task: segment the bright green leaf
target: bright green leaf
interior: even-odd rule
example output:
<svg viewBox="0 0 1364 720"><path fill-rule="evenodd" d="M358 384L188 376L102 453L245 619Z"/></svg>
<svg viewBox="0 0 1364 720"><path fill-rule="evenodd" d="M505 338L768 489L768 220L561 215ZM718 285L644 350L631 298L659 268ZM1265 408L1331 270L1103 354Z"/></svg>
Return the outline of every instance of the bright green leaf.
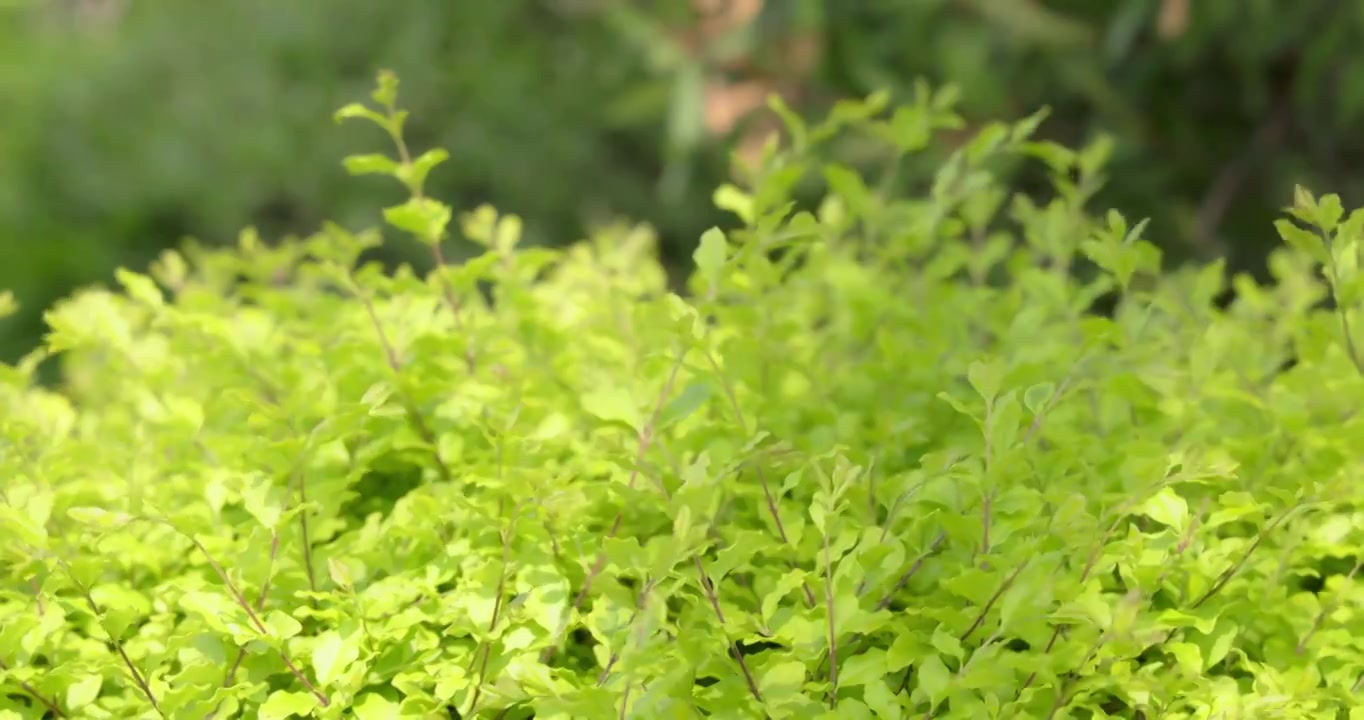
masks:
<svg viewBox="0 0 1364 720"><path fill-rule="evenodd" d="M1320 235L1313 231L1306 230L1285 219L1275 220L1274 224L1280 236L1288 245L1321 263L1325 264L1329 262L1329 255L1324 241Z"/></svg>
<svg viewBox="0 0 1364 720"><path fill-rule="evenodd" d="M713 288L719 281L720 275L726 262L729 250L725 235L719 228L711 228L702 235L698 246L693 255L696 266L700 274Z"/></svg>
<svg viewBox="0 0 1364 720"><path fill-rule="evenodd" d="M841 687L851 687L875 683L887 674L886 659L886 653L884 649L874 648L861 654L848 658L842 662L839 671L839 683Z"/></svg>
<svg viewBox="0 0 1364 720"><path fill-rule="evenodd" d="M1163 487L1141 506L1140 512L1159 522L1177 530L1181 530L1185 527L1188 520L1189 512L1187 502L1170 487Z"/></svg>
<svg viewBox="0 0 1364 720"><path fill-rule="evenodd" d="M94 702L99 695L103 682L102 676L98 674L89 674L75 681L66 688L66 707L71 710L78 710Z"/></svg>
<svg viewBox="0 0 1364 720"><path fill-rule="evenodd" d="M272 636L281 639L287 639L295 636L302 630L302 626L295 618L280 610L276 609L270 611L265 617L264 621Z"/></svg>
<svg viewBox="0 0 1364 720"><path fill-rule="evenodd" d="M379 174L396 176L400 166L390 157L380 154L360 154L344 157L344 166L347 172L352 175Z"/></svg>
<svg viewBox="0 0 1364 720"><path fill-rule="evenodd" d="M754 204L752 196L730 184L723 184L716 189L713 195L712 202L719 209L734 213L746 226L754 224Z"/></svg>
<svg viewBox="0 0 1364 720"><path fill-rule="evenodd" d="M260 707L258 717L262 720L285 720L293 716L308 717L320 704L315 696L306 692L294 692L282 690L278 690L270 694Z"/></svg>
<svg viewBox="0 0 1364 720"><path fill-rule="evenodd" d="M931 703L935 706L943 701L946 697L952 681L952 675L942 661L935 653L927 657L917 668L916 677L918 686L928 697Z"/></svg>
<svg viewBox="0 0 1364 720"><path fill-rule="evenodd" d="M618 386L608 386L590 391L582 397L583 408L590 414L604 421L624 423L638 432L643 427L639 406L627 390Z"/></svg>
<svg viewBox="0 0 1364 720"><path fill-rule="evenodd" d="M760 691L765 698L780 699L800 694L804 685L807 670L805 664L799 661L787 661L774 664L762 673L758 681Z"/></svg>

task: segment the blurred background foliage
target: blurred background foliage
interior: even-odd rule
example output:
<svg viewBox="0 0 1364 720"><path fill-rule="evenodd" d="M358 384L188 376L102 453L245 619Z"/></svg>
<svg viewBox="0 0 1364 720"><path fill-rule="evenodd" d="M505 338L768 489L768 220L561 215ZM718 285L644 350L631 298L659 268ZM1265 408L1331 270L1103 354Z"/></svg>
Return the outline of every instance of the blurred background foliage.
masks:
<svg viewBox="0 0 1364 720"><path fill-rule="evenodd" d="M485 201L525 217L530 241L560 245L620 216L650 221L659 231L666 260L682 268L700 231L727 220L710 205L711 190L777 126L762 102L774 92L803 114L821 115L836 99L884 90L905 99L918 79L959 88L962 114L972 123L1016 119L1050 105L1042 135L1074 146L1105 132L1117 141L1101 203L1152 221L1148 235L1173 259L1227 257L1232 269L1258 271L1275 239L1271 223L1298 183L1360 202L1364 135L1356 131L1364 111L1364 4L1334 0L328 0L177 2L171 0L3 0L0 7L0 288L11 288L26 310L0 326L0 354L17 358L41 336L41 310L79 285L105 280L119 264L138 268L188 235L207 243L234 242L243 226L257 226L265 237L311 232L326 218L353 227L378 225L380 206L402 198L397 184L345 176L339 160L349 152L389 151L383 136L358 124L333 124L335 108L366 96L378 68L393 69L402 79L400 102L413 112L408 141L418 150L440 144L453 156L427 184L432 193L466 209ZM415 250L397 241L386 259L422 262ZM854 145L844 149L851 165L877 163ZM910 167L898 192L922 192Z"/></svg>

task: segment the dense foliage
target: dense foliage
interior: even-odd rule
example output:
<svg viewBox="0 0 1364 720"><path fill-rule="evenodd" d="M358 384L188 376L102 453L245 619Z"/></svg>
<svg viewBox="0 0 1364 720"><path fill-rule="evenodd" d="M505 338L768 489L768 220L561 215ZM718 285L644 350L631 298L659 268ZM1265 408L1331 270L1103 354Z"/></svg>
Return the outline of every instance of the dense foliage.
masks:
<svg viewBox="0 0 1364 720"><path fill-rule="evenodd" d="M1359 54L1364 6L1331 0L1288 3L1263 0L862 0L501 0L497 2L375 3L364 0L204 3L114 0L13 0L0 9L0 287L12 288L26 308L0 333L0 359L13 361L38 340L43 309L78 285L108 278L115 266L141 267L185 234L228 245L241 225L255 224L268 236L309 232L326 217L356 227L385 186L349 182L331 160L365 141L358 131L317 127L333 108L365 90L375 67L391 67L410 80L414 141L448 148L459 159L433 180L433 190L462 208L488 201L525 218L527 243L561 246L616 216L651 219L666 267L680 277L699 232L720 220L709 204L710 189L728 178L720 148L746 135L744 122L718 134L705 120L718 107L733 113L777 89L805 116L820 116L834 100L888 89L896 102L912 100L916 78L960 88L962 115L973 124L1053 107L1047 138L1075 147L1106 131L1118 138L1103 202L1152 219L1149 236L1170 258L1227 256L1232 269L1261 270L1275 210L1289 198L1294 184L1337 189L1350 202L1364 202L1358 175L1364 63ZM705 43L697 42L698 8L735 18ZM912 196L936 162L915 162L890 189ZM854 144L836 151L843 161L865 170L882 159ZM388 259L421 260L398 246L385 249ZM464 251L456 228L447 253Z"/></svg>
<svg viewBox="0 0 1364 720"><path fill-rule="evenodd" d="M166 252L148 275L120 271L121 291L83 290L51 311L46 346L3 374L0 438L0 717L613 718L1356 717L1364 659L1358 611L1364 376L1355 340L1364 286L1358 269L1364 214L1300 190L1268 285L1240 275L1231 302L1220 264L1163 274L1139 223L1086 211L1110 148L1103 142L1077 151L1031 138L1044 116L986 127L950 156L925 196L904 201L877 193L878 180L817 159L820 145L848 135L875 139L890 156L923 152L937 131L961 126L949 97L920 87L913 102L889 109L884 95L838 105L826 121L809 127L787 114L786 147L770 144L755 175L713 194L737 225L701 236L687 297L669 291L650 230L620 225L565 249L519 247L521 220L484 207L457 216L461 232L485 249L470 261L390 274L356 260L382 236L330 225L307 239L270 246L248 231L235 249ZM347 105L339 120L382 127L397 153L348 157L348 170L396 177L411 199L384 211L386 221L435 251L455 213L427 193L425 179L447 154L407 148L392 75L383 75L371 105ZM1040 204L1001 185L991 168L1022 158L1048 169L1055 191ZM793 211L790 188L814 175L832 188L814 212ZM33 385L33 368L50 353L62 359L68 381L61 392Z"/></svg>

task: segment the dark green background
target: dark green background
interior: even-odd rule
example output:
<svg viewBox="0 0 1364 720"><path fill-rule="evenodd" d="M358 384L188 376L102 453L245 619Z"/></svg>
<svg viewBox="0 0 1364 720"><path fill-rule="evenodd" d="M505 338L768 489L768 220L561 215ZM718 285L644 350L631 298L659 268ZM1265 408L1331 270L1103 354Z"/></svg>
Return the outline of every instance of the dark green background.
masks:
<svg viewBox="0 0 1364 720"><path fill-rule="evenodd" d="M430 191L464 209L485 201L525 216L533 242L562 243L578 238L591 223L621 215L652 222L662 231L668 261L680 267L701 230L724 219L709 203L710 189L726 176L725 141L700 132L695 66L667 62L664 30L688 21L684 0L236 0L217 2L131 1L112 22L91 18L71 2L10 1L0 32L0 286L12 289L26 310L0 326L0 354L13 360L41 336L40 310L78 285L105 280L118 264L138 267L188 234L207 242L233 242L242 226L257 225L267 237L312 231L326 218L354 227L378 224L380 207L402 197L388 179L345 177L339 161L346 153L386 151L385 137L361 123L333 124L331 114L339 105L366 97L378 68L393 69L402 79L401 102L414 113L408 138L414 147L445 146L453 157L430 180ZM759 70L781 64L773 49L793 33L810 34L822 50L818 65L803 79L805 113L818 114L832 99L884 89L904 98L917 77L960 85L968 120L1015 119L1047 104L1055 109L1044 134L1072 145L1107 130L1120 140L1103 203L1152 221L1150 235L1173 259L1227 256L1234 268L1256 270L1276 239L1270 224L1297 183L1359 199L1364 133L1357 132L1364 104L1364 3L1323 0L1193 0L1183 32L1165 39L1155 31L1163 0L770 0L757 26L731 44ZM392 260L412 250L396 242Z"/></svg>

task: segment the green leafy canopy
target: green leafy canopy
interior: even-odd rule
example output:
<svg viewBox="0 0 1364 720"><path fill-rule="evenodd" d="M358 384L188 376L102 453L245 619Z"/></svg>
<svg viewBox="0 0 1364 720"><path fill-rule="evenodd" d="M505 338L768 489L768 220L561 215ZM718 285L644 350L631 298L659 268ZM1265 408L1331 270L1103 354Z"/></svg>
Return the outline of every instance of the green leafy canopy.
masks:
<svg viewBox="0 0 1364 720"><path fill-rule="evenodd" d="M412 194L384 220L431 248L437 267L428 277L358 262L382 235L333 227L268 246L249 230L233 250L167 252L148 274L119 272L120 291L84 290L49 311L46 345L0 375L0 718L1034 718L1357 717L1364 666L1358 585L1364 391L1359 335L1361 214L1301 190L1284 222L1273 284L1226 278L1220 265L1166 271L1138 223L1087 211L1111 146L1068 149L1031 138L1042 117L987 127L959 147L920 196L892 201L876 191L887 182L819 161L821 146L853 133L880 143L891 161L922 151L937 130L959 127L951 93L921 86L913 101L892 109L886 95L842 103L818 125L780 112L795 148L770 143L757 170L714 194L738 222L703 235L687 296L671 292L647 227L618 225L565 250L519 247L521 221L486 206L461 215L422 192L443 151L413 156L404 143L395 76L383 74L372 100L338 113L374 123L393 138L397 155L348 157L350 172L390 174ZM992 169L1022 157L1045 162L1056 191L1042 200L1001 188ZM486 251L461 265L446 264L439 248L451 221ZM61 393L36 386L34 368L52 354L65 364ZM794 207L794 187L815 178L829 190L814 212Z"/></svg>

